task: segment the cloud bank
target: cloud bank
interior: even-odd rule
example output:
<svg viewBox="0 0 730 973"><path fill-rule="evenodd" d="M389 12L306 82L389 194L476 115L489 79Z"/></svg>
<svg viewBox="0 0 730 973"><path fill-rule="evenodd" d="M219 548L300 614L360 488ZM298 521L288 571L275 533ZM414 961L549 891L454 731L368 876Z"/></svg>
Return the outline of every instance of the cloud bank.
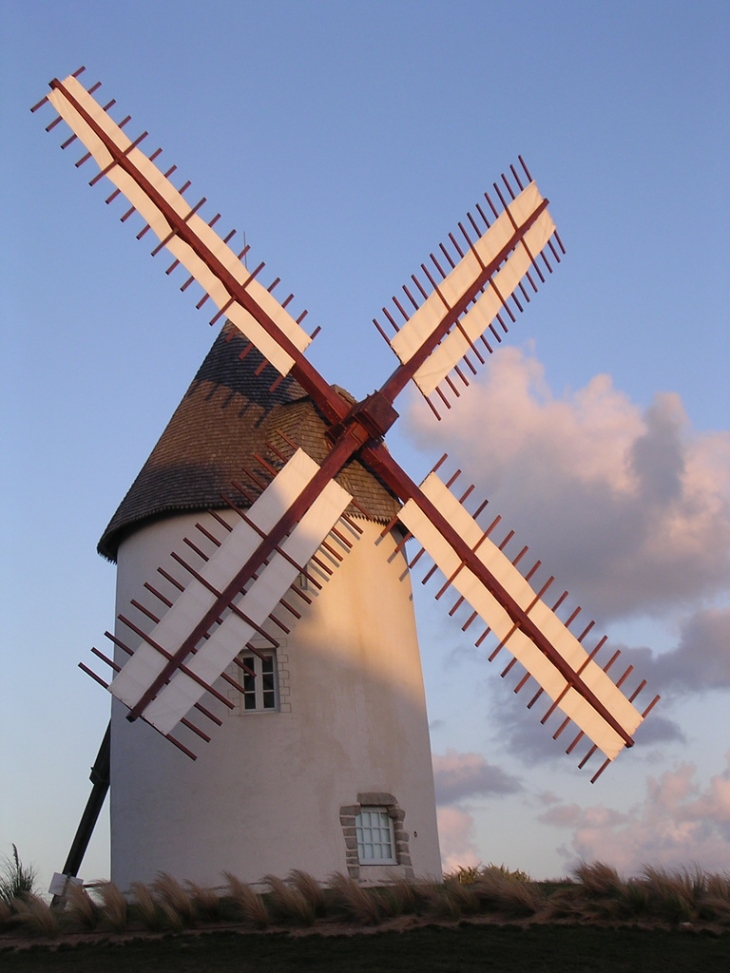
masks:
<svg viewBox="0 0 730 973"><path fill-rule="evenodd" d="M449 748L444 755L433 754L433 765L437 804L442 805L454 803L469 797L502 795L516 793L522 790L522 786L518 779L496 766L489 763L482 755L475 753L459 753Z"/></svg>
<svg viewBox="0 0 730 973"><path fill-rule="evenodd" d="M730 433L695 433L676 394L662 393L643 412L604 375L593 378L584 388L557 398L547 385L542 364L531 354L516 348L504 348L488 362L486 381L472 387L440 424L434 423L426 408L416 404L408 418L411 436L425 448L441 447L457 458L466 475L491 502L489 509L502 514L506 527L515 528L520 545L528 543L533 556L541 558L559 583L581 597L601 621L648 613L657 613L715 595L730 583Z"/></svg>
<svg viewBox="0 0 730 973"><path fill-rule="evenodd" d="M688 743L683 728L672 719L672 701L730 689L730 433L694 431L676 394L659 393L648 408L640 409L604 375L593 379L583 388L557 397L546 384L543 366L530 352L505 347L489 361L485 382L474 386L437 425L425 407L414 406L407 418L413 439L426 450L446 450L477 489L472 496L491 499L483 524L501 514L504 521L491 537L499 543L511 527L517 532L506 553L531 545L526 569L538 558L555 578L556 597L567 586L574 597L600 624L646 616L671 622L675 648L656 653L647 648L607 644L598 660L604 663L617 647L623 650L617 673L633 662L636 674L648 680L647 694L661 693L665 702L637 731L637 742L649 747L650 762L662 758L659 748ZM600 804L580 806L551 795L535 826L570 829L571 835L561 852L567 862L602 859L631 874L647 862L672 867L694 863L713 871L730 869L730 753L724 772L700 782L696 765L688 761L646 782L646 792L628 812ZM472 864L479 859L469 798L524 793L522 781L476 754L450 751L434 760L445 865ZM563 740L552 740L560 715L538 724L548 702L525 714L530 686L519 697L508 691L520 678L515 669L506 681L488 679L483 698L501 755L519 758L524 766L565 759ZM483 660L484 652L459 645L450 656L450 665ZM462 479L454 491L467 489Z"/></svg>
<svg viewBox="0 0 730 973"><path fill-rule="evenodd" d="M466 868L479 865L481 862L474 838L474 821L472 815L463 808L456 806L443 806L437 808L437 822L441 852L442 866L445 874L457 871L461 866Z"/></svg>
<svg viewBox="0 0 730 973"><path fill-rule="evenodd" d="M476 753L461 753L449 748L444 755L433 754L433 763L437 802L437 817L443 867L446 873L455 871L461 866L466 867L478 865L481 861L474 839L474 820L470 811L458 803L468 798L498 796L520 792L523 788L519 779L490 763L481 755Z"/></svg>
<svg viewBox="0 0 730 973"><path fill-rule="evenodd" d="M500 753L519 760L525 766L543 765L548 761L554 761L556 767L574 768L588 749L590 743L585 739L569 757L564 752L578 730L571 726L556 740L552 737L564 719L564 715L557 710L543 726L539 720L551 704L547 696L529 712L525 707L531 692L515 695L498 679L490 679L485 683L483 691L485 718L488 712L490 725L494 726L493 745ZM644 753L646 747L686 744L687 739L681 727L667 713L666 699L636 731L635 738ZM637 665L641 675L649 680L645 704L658 692L663 692L662 687L656 683L652 672L644 661L644 654L652 655L648 650L640 650L641 660ZM597 768L603 758L597 753L583 771L589 778ZM633 651L624 652L625 662L634 661Z"/></svg>
<svg viewBox="0 0 730 973"><path fill-rule="evenodd" d="M730 607L700 610L682 623L678 644L670 651L655 655L647 649L627 649L627 654L636 664L658 690L679 695L686 695L717 690L730 690Z"/></svg>
<svg viewBox="0 0 730 973"><path fill-rule="evenodd" d="M696 782L696 766L689 761L657 778L648 777L645 799L625 813L600 805L583 808L575 804L554 803L538 819L546 824L573 830L570 848L564 851L566 858L589 861L600 860L608 862L627 874L637 873L643 864L659 864L670 869L694 863L712 873L730 870L730 752L723 772L711 778L703 789Z"/></svg>

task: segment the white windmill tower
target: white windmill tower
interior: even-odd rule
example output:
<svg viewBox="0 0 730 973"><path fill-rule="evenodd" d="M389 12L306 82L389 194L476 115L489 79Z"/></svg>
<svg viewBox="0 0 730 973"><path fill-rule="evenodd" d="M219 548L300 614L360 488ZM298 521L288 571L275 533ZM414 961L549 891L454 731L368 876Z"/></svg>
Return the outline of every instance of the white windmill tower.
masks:
<svg viewBox="0 0 730 973"><path fill-rule="evenodd" d="M160 477L161 495L145 508L179 421L179 411L101 542L120 559L114 660L93 649L116 673L108 687L126 716L113 716L113 871L122 884L160 869L207 882L223 867L250 879L300 866L319 876L348 868L363 881L381 881L407 870L435 875L439 866L424 701L404 557L405 541L412 536L432 565L425 578L440 577L436 598L457 590L451 610L466 631L480 622L477 646L492 638L488 658L509 657L502 675L517 671L516 693L530 685L528 709L546 696L543 724L556 718L555 739L572 724L567 753L586 742L581 767L599 750L605 757L593 780L626 745L656 699L641 712L633 704L646 683L630 687L631 666L614 683L599 655L606 639L584 648L594 625L558 617L565 593L556 599L538 561L522 574L526 550L511 551L512 531L499 540L496 520L484 528L464 505L472 489L457 496L434 470L418 487L392 457L382 439L397 417L393 402L412 378L436 413L494 347L563 251L546 203L521 160L458 230L383 313L396 332L388 341L400 363L381 388L358 403L324 380L303 355L311 339L272 293L258 281L263 264L250 273L223 238L197 214L205 200L191 206L164 173L138 148L147 133L132 141L113 120L76 78L80 72L52 85L47 99L66 122L88 150L77 166L92 158L100 170L90 184L107 177L132 205L122 220L137 212L157 240L153 254L166 250L190 273L182 289L197 281L218 309L241 348L226 366L247 368L223 395L249 397L256 378L255 404L267 414L258 427L258 451L241 459L246 481L231 486L229 511L200 520L201 495L185 503L185 448L179 451L176 501L165 507L169 470ZM330 579L304 611L291 602L317 583ZM191 449L192 483L203 483L210 472ZM97 766L94 809L104 793L104 745ZM214 737L197 763L186 762L195 739L209 740ZM403 505L383 527L378 524L396 496ZM195 386L182 411L196 399Z"/></svg>
<svg viewBox="0 0 730 973"><path fill-rule="evenodd" d="M403 551L394 554L394 535L378 536L398 511L398 501L360 464L353 460L338 478L355 500L328 547L307 564L264 631L254 633L216 687L234 706L230 710L217 699L209 704L223 723L195 764L150 728L126 722L124 706L114 707L111 742L111 831L112 877L123 889L136 879L151 880L158 871L214 885L226 869L251 882L298 867L322 879L337 869L370 883L398 876L439 874L440 866L426 709L409 579ZM215 548L209 537L227 534L218 517L233 525L241 518L233 506L246 510L278 457L267 442L292 452L284 436L305 445L309 456L320 460L326 453L325 422L291 376L270 393L271 376L257 372L262 358L254 351L239 359L247 343L235 329L227 328L219 336L171 421L101 539L100 552L118 561L117 607L116 637L126 643L133 634L128 624L140 626L178 593L171 578L183 583L204 564L203 556ZM362 855L369 855L369 865L360 865L357 843L359 825ZM364 825L378 828L366 849Z"/></svg>

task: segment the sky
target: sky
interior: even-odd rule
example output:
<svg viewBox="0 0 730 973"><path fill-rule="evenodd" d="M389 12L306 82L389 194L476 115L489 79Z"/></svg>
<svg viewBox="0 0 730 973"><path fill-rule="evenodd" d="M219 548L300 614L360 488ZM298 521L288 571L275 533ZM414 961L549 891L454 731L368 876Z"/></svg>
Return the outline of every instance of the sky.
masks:
<svg viewBox="0 0 730 973"><path fill-rule="evenodd" d="M83 66L136 132L144 130L227 225L245 233L252 259L264 261L322 329L308 356L326 377L361 397L381 385L396 363L371 321L520 153L550 204L567 254L474 383L438 425L416 395L404 394L388 446L416 480L445 451L468 479L600 628L662 700L627 751L594 784L448 615L430 588L415 582L445 866L500 862L540 878L567 874L579 859L608 861L629 875L648 864L730 870L730 312L727 160L730 155L730 9L724 2L492 2L244 0L176 3L4 0L0 12L2 352L2 553L0 557L0 856L17 849L45 883L61 868L89 791L88 774L109 716L107 695L76 667L112 622L115 569L96 554L96 542L190 382L212 339L207 318L150 257L86 170L76 171L77 147L59 153L61 127L45 135L51 111L29 112L53 79ZM80 873L88 880L108 875L108 824L101 820Z"/></svg>

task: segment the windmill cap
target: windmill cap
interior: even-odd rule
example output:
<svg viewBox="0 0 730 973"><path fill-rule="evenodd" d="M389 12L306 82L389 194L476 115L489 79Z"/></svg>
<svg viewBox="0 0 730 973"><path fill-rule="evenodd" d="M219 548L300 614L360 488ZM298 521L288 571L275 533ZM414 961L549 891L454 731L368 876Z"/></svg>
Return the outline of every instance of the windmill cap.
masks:
<svg viewBox="0 0 730 973"><path fill-rule="evenodd" d="M265 457L275 465L279 462L267 442L288 456L292 451L278 431L300 446L317 462L322 462L328 450L325 434L327 424L310 398L292 376L288 376L271 392L275 372L268 366L256 375L263 359L253 348L242 361L240 357L249 342L228 324L218 336L190 386L142 468L106 528L98 544L98 553L114 562L122 539L162 517L226 506L221 494L232 494L231 480L246 481L244 469L262 469L254 454ZM376 522L387 523L397 514L400 506L395 496L357 460L350 461L336 479L350 492L362 509L351 508L352 516L363 516L363 510ZM356 402L346 390L336 387L345 401ZM248 505L238 496L241 506Z"/></svg>

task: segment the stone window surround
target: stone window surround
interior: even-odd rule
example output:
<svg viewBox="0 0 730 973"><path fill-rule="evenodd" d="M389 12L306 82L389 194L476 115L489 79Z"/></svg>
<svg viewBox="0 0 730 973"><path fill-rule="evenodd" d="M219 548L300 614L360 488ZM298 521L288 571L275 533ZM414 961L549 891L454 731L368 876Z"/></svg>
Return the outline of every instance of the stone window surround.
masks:
<svg viewBox="0 0 730 973"><path fill-rule="evenodd" d="M394 877L399 874L406 878L414 878L409 848L409 836L404 827L405 811L401 808L393 795L386 792L363 792L357 794L357 803L340 807L340 821L346 846L346 864L349 877L358 880L362 877L361 870L377 867L384 870L394 869ZM384 808L393 823L396 864L385 864L378 862L363 865L359 862L356 828L356 818L363 807Z"/></svg>

